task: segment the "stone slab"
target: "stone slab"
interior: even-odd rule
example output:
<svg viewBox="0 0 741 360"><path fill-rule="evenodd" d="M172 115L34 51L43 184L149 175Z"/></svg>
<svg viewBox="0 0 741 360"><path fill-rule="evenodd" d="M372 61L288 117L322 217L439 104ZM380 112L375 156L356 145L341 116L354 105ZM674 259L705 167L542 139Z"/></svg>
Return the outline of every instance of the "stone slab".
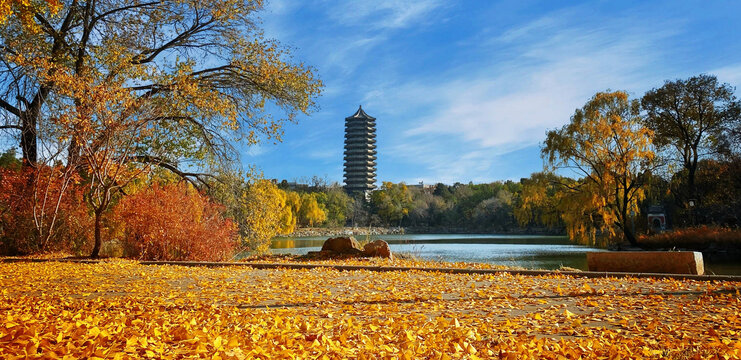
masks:
<svg viewBox="0 0 741 360"><path fill-rule="evenodd" d="M615 251L613 252L587 252L588 271L605 272L657 273L664 274L679 274L704 275L704 266L702 253L689 251Z"/></svg>

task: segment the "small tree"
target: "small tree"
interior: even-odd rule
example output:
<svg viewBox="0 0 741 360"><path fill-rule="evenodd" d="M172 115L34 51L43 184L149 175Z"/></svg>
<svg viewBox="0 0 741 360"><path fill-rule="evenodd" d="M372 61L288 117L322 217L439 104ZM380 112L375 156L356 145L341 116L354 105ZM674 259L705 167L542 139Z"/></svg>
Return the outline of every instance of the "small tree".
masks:
<svg viewBox="0 0 741 360"><path fill-rule="evenodd" d="M86 206L82 199L83 189L79 182L80 178L62 166L40 166L38 163L36 167L28 167L13 166L9 168L0 168L0 253L17 254L41 253L53 250L78 250L89 238L87 228L90 224Z"/></svg>
<svg viewBox="0 0 741 360"><path fill-rule="evenodd" d="M563 213L562 217L573 236L593 241L597 229L612 236L619 228L625 239L634 245L638 244L629 224L630 212L638 210L638 203L644 196L643 188L645 177L654 167L654 153L652 145L652 131L640 125L638 101L629 101L627 92L599 92L571 117L571 122L560 129L549 131L541 153L552 169L571 170L581 175L582 179L574 184L561 184L561 190L565 194L560 200Z"/></svg>
<svg viewBox="0 0 741 360"><path fill-rule="evenodd" d="M246 250L260 253L265 252L269 249L271 239L277 235L292 232L295 224L291 210L286 202L286 194L270 181L261 179L252 182L242 196L242 205L243 223L241 227L242 243Z"/></svg>
<svg viewBox="0 0 741 360"><path fill-rule="evenodd" d="M532 173L530 178L522 180L523 184L518 204L513 211L516 218L521 226L527 226L532 224L552 228L557 228L563 226L562 214L559 208L560 197L563 187L573 187L576 183L572 180L552 173L544 172Z"/></svg>

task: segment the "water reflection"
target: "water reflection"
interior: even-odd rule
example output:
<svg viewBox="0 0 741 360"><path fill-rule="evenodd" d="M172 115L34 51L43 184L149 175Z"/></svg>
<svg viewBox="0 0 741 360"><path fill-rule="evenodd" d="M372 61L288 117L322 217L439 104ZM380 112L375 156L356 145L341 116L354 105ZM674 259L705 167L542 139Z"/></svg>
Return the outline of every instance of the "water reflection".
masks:
<svg viewBox="0 0 741 360"><path fill-rule="evenodd" d="M398 253L406 253L422 259L456 262L462 261L488 263L499 265L521 267L533 269L555 269L565 266L586 270L586 251L603 251L599 249L572 244L565 236L498 235L438 234L417 234L413 235L399 235L359 236L358 240L362 242L371 241L379 238L389 242L392 251ZM305 254L310 251L318 251L327 237L302 237L300 238L275 238L272 243L272 252L276 254Z"/></svg>
<svg viewBox="0 0 741 360"><path fill-rule="evenodd" d="M292 238L278 238L272 240L271 247L273 249L285 249L296 248L296 241Z"/></svg>
<svg viewBox="0 0 741 360"><path fill-rule="evenodd" d="M410 234L406 235L389 235L355 236L362 244L379 238L389 242L392 251L398 253L407 253L422 259L453 262L475 262L532 269L557 269L564 266L578 269L587 270L586 251L605 251L601 249L574 244L564 236L500 235L474 234ZM319 251L327 237L319 237L277 238L272 241L272 252L276 254L305 254L310 251ZM705 261L706 274L741 274L741 264L737 262L720 262L710 263Z"/></svg>

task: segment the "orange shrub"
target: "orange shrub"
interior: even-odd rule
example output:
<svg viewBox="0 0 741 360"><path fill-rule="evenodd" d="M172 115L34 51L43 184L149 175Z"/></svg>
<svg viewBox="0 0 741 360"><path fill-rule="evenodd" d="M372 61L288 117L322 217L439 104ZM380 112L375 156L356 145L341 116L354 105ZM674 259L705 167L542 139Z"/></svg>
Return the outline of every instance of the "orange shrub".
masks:
<svg viewBox="0 0 741 360"><path fill-rule="evenodd" d="M83 196L83 189L79 182L78 176L67 174L62 166L52 167L38 165L37 167L11 168L0 168L0 254L11 255L35 254L61 250L80 252L84 246L88 245L92 235L91 220Z"/></svg>
<svg viewBox="0 0 741 360"><path fill-rule="evenodd" d="M735 230L726 228L716 227L701 226L699 227L678 229L673 231L649 236L643 235L639 237L639 246L646 248L670 248L675 247L680 248L701 250L706 248L712 244L722 247L737 247L741 248L741 230Z"/></svg>
<svg viewBox="0 0 741 360"><path fill-rule="evenodd" d="M114 221L119 223L123 228L122 242L125 256L145 260L191 260L214 261L227 259L233 255L237 239L236 224L222 216L222 207L218 205L186 183L161 186L156 183L150 188L125 197L120 202L114 210Z"/></svg>

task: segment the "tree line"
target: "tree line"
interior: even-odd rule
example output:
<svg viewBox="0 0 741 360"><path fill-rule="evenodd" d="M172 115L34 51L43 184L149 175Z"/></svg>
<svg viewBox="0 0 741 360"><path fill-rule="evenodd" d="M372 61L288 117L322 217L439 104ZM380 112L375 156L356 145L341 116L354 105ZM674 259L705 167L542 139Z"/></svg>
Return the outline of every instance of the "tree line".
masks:
<svg viewBox="0 0 741 360"><path fill-rule="evenodd" d="M735 96L733 87L720 81L713 75L702 74L685 79L666 81L662 86L649 90L639 99L632 99L625 91L606 91L595 94L583 107L576 110L568 123L561 128L548 131L540 149L546 169L518 182L507 181L484 184L437 184L429 189L385 182L371 194L368 203L355 199L346 203L345 217L348 225L372 226L376 225L409 227L418 231L556 231L565 231L575 241L591 244L625 241L638 246L638 236L656 230L647 224L647 216L652 207L657 207L666 214L668 226L678 228L706 225L738 228L741 210L741 104ZM314 186L313 192L323 192Z"/></svg>

